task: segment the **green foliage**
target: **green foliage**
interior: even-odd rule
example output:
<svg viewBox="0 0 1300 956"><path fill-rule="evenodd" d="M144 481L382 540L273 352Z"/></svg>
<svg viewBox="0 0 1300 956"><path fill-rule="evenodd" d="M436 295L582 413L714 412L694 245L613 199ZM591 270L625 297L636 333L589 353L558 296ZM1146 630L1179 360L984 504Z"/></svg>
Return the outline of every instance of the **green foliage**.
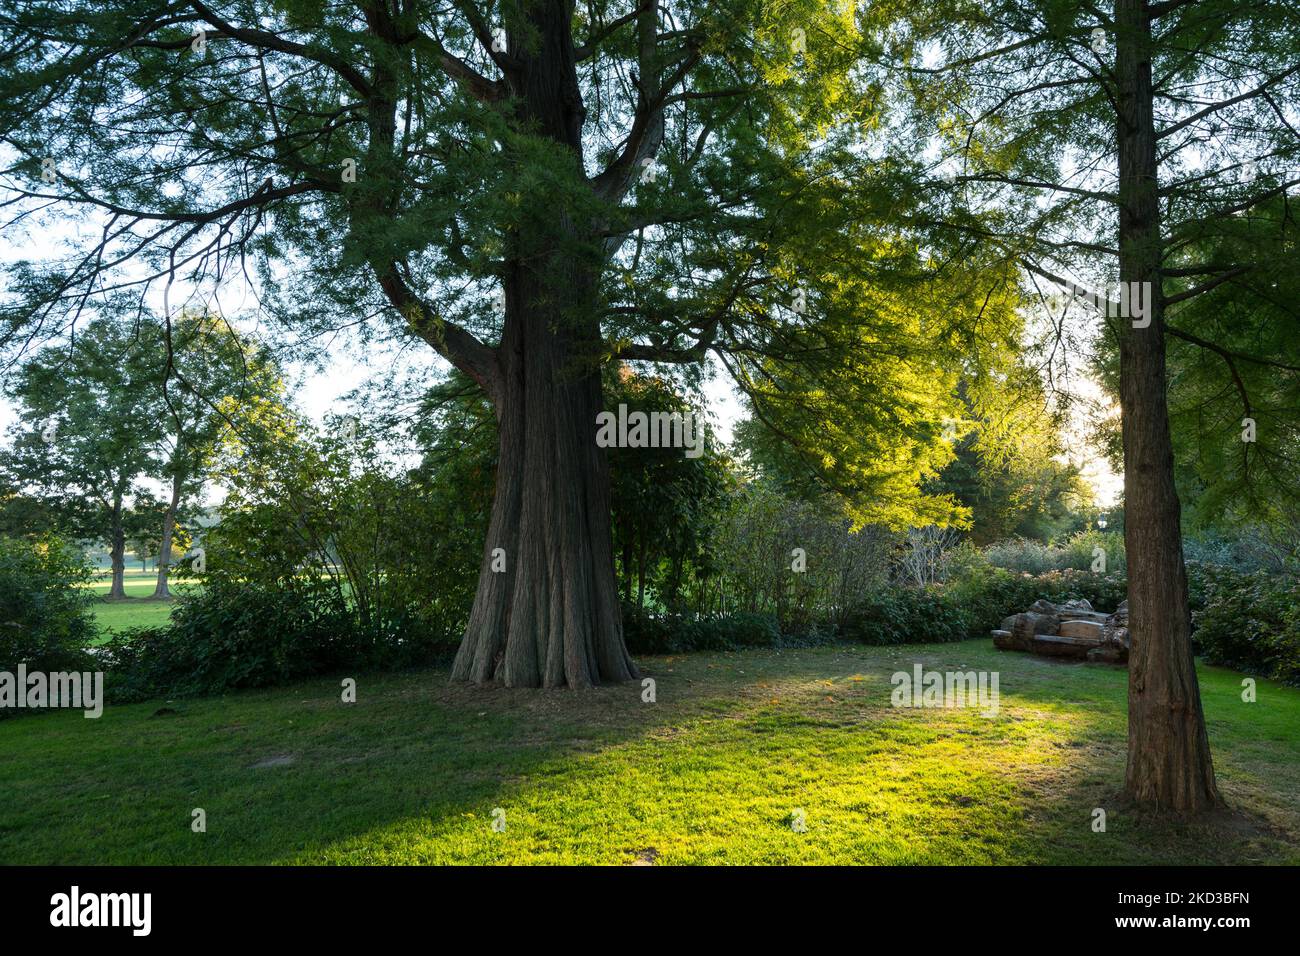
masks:
<svg viewBox="0 0 1300 956"><path fill-rule="evenodd" d="M220 507L220 523L205 535L205 581L247 582L288 594L330 593L332 601L354 616L353 630L396 636L425 649L453 647L468 612L487 504L485 463L468 453L436 482L428 470L405 474L379 453L375 437L353 422L350 429L335 421L331 435L318 435L299 421L240 448L233 464L243 476ZM472 472L481 476L477 485L461 479Z"/></svg>
<svg viewBox="0 0 1300 956"><path fill-rule="evenodd" d="M1059 417L1049 411L1048 400L1037 369L1027 368L1019 353L1002 359L1009 367L1002 374L974 382L964 390L974 429L956 444L956 456L930 485L933 490L951 493L971 512L971 540L980 545L1016 536L1048 540L1078 528L1092 500L1092 492L1075 466L1058 460L1064 450Z"/></svg>
<svg viewBox="0 0 1300 956"><path fill-rule="evenodd" d="M655 615L633 605L624 607L625 641L633 654L659 655L701 651L720 651L759 647L777 648L814 646L831 642L834 638L834 628L812 626L800 634L783 633L776 618L768 614L741 612L719 616L688 619L674 615Z"/></svg>
<svg viewBox="0 0 1300 956"><path fill-rule="evenodd" d="M1171 270L1206 262L1252 263L1242 275L1170 308L1169 323L1178 330L1168 345L1170 425L1177 481L1184 508L1184 521L1190 534L1230 538L1250 528L1266 536L1284 534L1293 540L1300 507L1300 463L1293 452L1300 440L1300 321L1291 303L1300 298L1300 257L1293 237L1297 224L1291 202L1280 197L1254 206L1249 212L1200 225L1197 239L1175 255ZM1111 394L1118 394L1118 347L1109 339L1103 341L1095 364ZM1099 425L1101 438L1118 452L1119 420L1115 417ZM1185 291L1203 280L1196 276L1171 282L1170 295Z"/></svg>
<svg viewBox="0 0 1300 956"><path fill-rule="evenodd" d="M963 520L956 500L918 487L950 459L945 420L962 414L952 388L993 339L1014 342L1019 293L1000 263L950 262L933 244L897 236L894 207L927 208L927 199L896 167L863 152L864 139L885 138L883 91L860 81L862 41L854 10L814 0L717 0L630 16L619 4L505 6L494 12L510 39L508 54L485 46L486 25L469 6L414 0L397 14L380 4L364 16L326 4L240 5L181 24L142 1L115 8L25 0L5 23L16 53L0 64L0 133L15 154L12 191L19 218L39 226L49 205L89 223L117 215L136 223L132 229L87 228L79 257L14 264L0 318L24 332L48 312L75 320L70 303L114 283L122 266L141 261L200 289L225 270L248 269L269 312L308 341L340 328L423 343L499 396L491 352L529 315L574 335L570 358L587 373L609 357L679 363L695 381L705 356L714 352L750 396L756 412L845 494L855 521L902 526ZM239 23L258 26L205 50L189 48L192 29L223 37ZM504 322L492 306L499 291L506 301Z"/></svg>
<svg viewBox="0 0 1300 956"><path fill-rule="evenodd" d="M710 650L732 650L744 647L777 647L782 645L782 636L775 620L767 615L742 613L714 618L704 618L688 621L676 616L654 616L634 606L625 610L625 639L631 652L635 654L663 654Z"/></svg>
<svg viewBox="0 0 1300 956"><path fill-rule="evenodd" d="M849 611L839 631L844 639L864 644L885 645L912 643L937 643L961 640L968 638L969 620L961 605L949 598L942 588L895 586L866 596Z"/></svg>
<svg viewBox="0 0 1300 956"><path fill-rule="evenodd" d="M990 564L1008 570L1038 574L1053 570L1091 570L1098 557L1095 550L1100 548L1105 555L1105 566L1108 571L1123 571L1126 566L1126 555L1123 535L1119 532L1092 530L1077 532L1056 545L1026 538L1017 538L996 542L982 551Z"/></svg>
<svg viewBox="0 0 1300 956"><path fill-rule="evenodd" d="M772 615L785 633L804 633L816 623L832 625L861 592L880 585L888 577L891 536L881 528L867 527L854 531L839 505L825 496L816 504L785 496L770 481L750 481L735 491L728 505L708 532L713 575L697 582L691 607L700 616L713 617L739 612Z"/></svg>
<svg viewBox="0 0 1300 956"><path fill-rule="evenodd" d="M1039 598L1058 603L1068 600L1087 599L1097 610L1112 611L1126 598L1127 588L1123 575L1116 573L1099 574L1069 570L1030 575L987 566L969 568L965 574L944 584L924 587L894 586L867 595L847 615L839 633L846 639L869 644L894 644L960 641L989 634L1006 616L1023 611Z"/></svg>
<svg viewBox="0 0 1300 956"><path fill-rule="evenodd" d="M1205 660L1254 675L1274 679L1295 686L1300 684L1300 579L1290 575L1274 575L1263 572L1245 573L1222 567L1200 566L1196 570L1199 596L1193 616L1195 647Z"/></svg>
<svg viewBox="0 0 1300 956"><path fill-rule="evenodd" d="M690 414L704 444L699 456L688 457L681 448L610 448L608 455L611 478L611 512L615 553L623 583L623 601L643 605L648 598L665 609L679 614L683 609L693 582L711 575L717 559L711 541L712 530L737 483L732 464L706 430L706 411L677 392L672 383L662 378L636 374L622 365L605 377L605 407L613 409L624 403L632 411Z"/></svg>
<svg viewBox="0 0 1300 956"><path fill-rule="evenodd" d="M1237 523L1228 528L1200 528L1184 538L1184 549L1187 559L1234 568L1243 571L1261 570L1273 573L1300 573L1300 520L1294 516L1265 523L1261 522Z"/></svg>
<svg viewBox="0 0 1300 956"><path fill-rule="evenodd" d="M3 457L2 466L9 484L29 489L48 506L37 515L54 518L56 527L72 536L103 541L122 548L125 500L132 498L148 499L139 478L150 471L155 448L162 437L161 420L157 413L155 385L162 367L157 350L157 329L146 315L134 321L110 312L87 323L71 341L43 349L27 360L7 382L9 396L20 404L20 414L11 431L12 447Z"/></svg>
<svg viewBox="0 0 1300 956"><path fill-rule="evenodd" d="M182 594L166 627L120 632L110 645L118 699L163 694L190 695L281 683L321 673L420 665L452 651L470 607L490 489L491 455L482 441L464 442L463 417L482 413L481 402L451 411L421 467L407 474L380 455L375 434L357 419L331 421L329 434L320 434L272 401L253 406L241 429L228 433L218 452L216 466L231 479L231 490L219 508L219 523L205 532L203 571L188 563L177 575L202 583Z"/></svg>
<svg viewBox="0 0 1300 956"><path fill-rule="evenodd" d="M934 481L954 457L954 443L973 428L967 408L958 391L962 376L982 377L1002 361L1002 348L1020 326L1015 313L1019 295L999 264L973 260L944 274L942 281L901 246L874 236L860 221L872 213L858 208L862 201L839 196L824 204L846 218L840 231L861 244L831 272L815 276L809 300L820 316L816 323L802 321L797 312L782 325L778 339L805 358L789 365L761 357L729 365L748 395L752 417L737 433L743 447L758 470L790 494L810 499L828 491L837 495L856 528L872 523L898 530L918 525L963 526L969 524L970 510ZM821 239L817 254L834 257L829 245L844 246L844 238ZM798 215L789 229L798 234Z"/></svg>
<svg viewBox="0 0 1300 956"><path fill-rule="evenodd" d="M53 536L20 540L0 536L0 670L12 672L22 662L32 671L68 671L94 669L85 650L97 633L91 610L92 594L84 585L90 580L91 568L78 552L65 542Z"/></svg>
<svg viewBox="0 0 1300 956"><path fill-rule="evenodd" d="M114 700L134 700L155 697L221 693L233 689L273 685L346 667L371 667L383 661L384 648L375 634L363 632L334 593L324 589L300 588L288 590L216 577L200 589L188 590L176 603L168 626L120 632L105 646L110 677L109 692Z"/></svg>

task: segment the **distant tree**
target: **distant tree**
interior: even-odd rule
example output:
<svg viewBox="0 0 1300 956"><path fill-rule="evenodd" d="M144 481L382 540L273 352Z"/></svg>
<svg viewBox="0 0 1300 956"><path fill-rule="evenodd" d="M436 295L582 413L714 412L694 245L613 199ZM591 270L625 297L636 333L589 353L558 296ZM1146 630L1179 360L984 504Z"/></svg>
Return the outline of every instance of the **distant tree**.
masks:
<svg viewBox="0 0 1300 956"><path fill-rule="evenodd" d="M169 498L162 512L155 598L169 597L169 582L177 521L185 505L197 502L211 477L213 460L227 431L239 429L261 402L282 402L284 388L279 369L266 347L238 334L222 317L212 314L183 311L169 321L158 324L159 338L157 351L160 361L154 381L162 430L160 450L161 475L169 486Z"/></svg>
<svg viewBox="0 0 1300 956"><path fill-rule="evenodd" d="M978 398L978 405L969 388L961 388L972 430L955 441L955 457L929 486L931 492L948 492L971 511L971 541L980 545L1011 537L1024 537L1047 541L1067 531L1081 529L1094 495L1077 466L1067 460L1063 408L1053 406L1038 369L1017 355Z"/></svg>
<svg viewBox="0 0 1300 956"><path fill-rule="evenodd" d="M148 561L158 558L159 550L159 539L155 536L146 535L131 538L128 543L131 551L135 558L141 562L143 572L148 572Z"/></svg>
<svg viewBox="0 0 1300 956"><path fill-rule="evenodd" d="M648 584L657 586L657 599L667 610L681 611L686 575L693 569L704 571L709 563L709 537L715 515L726 505L728 491L736 486L729 460L709 433L705 409L687 400L665 379L647 375L638 375L625 365L614 372L605 388L612 409L625 404L630 411L690 416L696 430L699 454L688 454L680 447L610 449L611 506L616 558L623 577L623 600L643 608Z"/></svg>
<svg viewBox="0 0 1300 956"><path fill-rule="evenodd" d="M123 579L129 513L133 500L147 501L147 489L141 482L156 466L155 451L163 433L153 390L157 354L150 349L158 341L147 319L132 320L105 314L81 326L77 335L63 344L49 346L28 359L9 383L8 394L19 403L19 417L11 432L12 447L0 462L9 485L29 491L56 514L61 528L76 537L105 541L109 546L112 574L109 598L125 598Z"/></svg>

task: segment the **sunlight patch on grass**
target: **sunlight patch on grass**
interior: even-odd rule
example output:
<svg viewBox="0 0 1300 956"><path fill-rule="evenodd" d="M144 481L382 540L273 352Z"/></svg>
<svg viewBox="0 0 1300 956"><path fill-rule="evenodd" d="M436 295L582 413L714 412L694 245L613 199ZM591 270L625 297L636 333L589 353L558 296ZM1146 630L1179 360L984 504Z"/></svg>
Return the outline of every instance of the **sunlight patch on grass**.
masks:
<svg viewBox="0 0 1300 956"><path fill-rule="evenodd" d="M65 863L688 863L1067 863L1297 862L1300 858L1300 692L1261 681L1258 704L1240 702L1240 675L1214 668L1200 669L1212 743L1224 793L1240 815L1195 825L1142 818L1117 802L1124 767L1125 671L1002 653L973 642L894 648L845 647L652 658L641 663L658 684L658 703L642 704L637 683L583 693L466 688L447 684L445 672L360 677L358 704L341 704L337 680L217 698L108 708L99 722L60 713L0 722L0 788L10 797L0 815L0 862ZM1002 704L992 719L972 710L891 708L889 675L915 663L938 670L999 670ZM190 810L207 811L208 833L190 833ZM1107 833L1091 832L1092 809L1108 809ZM491 828L497 806L506 814L504 833ZM795 810L802 810L807 833L791 827Z"/></svg>

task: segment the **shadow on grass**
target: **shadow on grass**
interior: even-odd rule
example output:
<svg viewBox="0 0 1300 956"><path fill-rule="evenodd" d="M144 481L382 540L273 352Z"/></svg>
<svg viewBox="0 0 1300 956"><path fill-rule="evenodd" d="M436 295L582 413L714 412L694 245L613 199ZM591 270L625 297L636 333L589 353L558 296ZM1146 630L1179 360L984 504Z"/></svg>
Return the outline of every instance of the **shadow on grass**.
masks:
<svg viewBox="0 0 1300 956"><path fill-rule="evenodd" d="M840 647L644 659L643 670L656 681L656 702L644 703L639 682L585 692L484 689L447 685L445 671L359 677L357 704L342 704L337 679L215 698L109 708L98 722L64 713L0 722L0 863L493 863L497 862L692 863L1067 863L1279 862L1296 859L1296 773L1300 696L1286 688L1260 695L1273 706L1250 715L1232 704L1234 674L1206 674L1202 685L1224 791L1249 816L1192 824L1142 818L1117 800L1124 764L1124 670L1002 654L981 642L889 648ZM1002 704L993 719L969 710L891 708L889 675L916 662L927 669L1000 671ZM207 833L190 830L195 807L206 811ZM1105 834L1091 828L1097 807L1108 810ZM495 808L503 810L504 832L492 829ZM1258 745L1260 731L1282 739Z"/></svg>

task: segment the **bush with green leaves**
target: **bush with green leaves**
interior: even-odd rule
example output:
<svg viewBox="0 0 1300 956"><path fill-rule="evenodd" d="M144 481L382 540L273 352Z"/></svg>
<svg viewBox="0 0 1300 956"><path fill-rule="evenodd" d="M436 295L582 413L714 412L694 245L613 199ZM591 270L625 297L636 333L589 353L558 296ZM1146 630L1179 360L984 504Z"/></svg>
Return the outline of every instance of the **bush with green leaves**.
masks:
<svg viewBox="0 0 1300 956"><path fill-rule="evenodd" d="M795 647L814 646L831 642L835 639L834 628L814 625L796 633L783 633L775 616L769 614L744 612L691 619L671 614L654 614L633 605L624 605L624 633L629 649L633 654L656 655L697 651L737 650L758 647Z"/></svg>
<svg viewBox="0 0 1300 956"><path fill-rule="evenodd" d="M1024 610L1039 598L1058 603L1068 600L1086 599L1097 610L1112 611L1127 597L1124 575L1114 572L1103 574L1075 570L1053 571L1038 575L1018 574L1000 568L969 566L965 574L941 584L922 587L897 585L864 595L847 615L839 631L841 638L868 644L941 643L985 636L1007 616Z"/></svg>
<svg viewBox="0 0 1300 956"><path fill-rule="evenodd" d="M289 434L253 445L231 463L233 489L221 506L219 524L205 535L205 584L224 578L284 593L332 590L334 603L347 609L362 633L404 632L411 641L453 652L472 602L491 491L491 456L481 441L459 449L460 456L432 459L431 451L420 468L407 472L384 456L373 429L348 428L337 422L332 434L318 434L299 422Z"/></svg>
<svg viewBox="0 0 1300 956"><path fill-rule="evenodd" d="M1021 538L1012 538L989 545L984 549L984 553L989 562L996 567L1021 573L1038 574L1055 568L1059 557L1049 545L1036 540Z"/></svg>
<svg viewBox="0 0 1300 956"><path fill-rule="evenodd" d="M304 586L286 590L260 584L217 577L202 588L186 590L175 604L169 626L119 632L106 647L110 693L115 700L136 700L156 696L184 696L219 693L234 689L270 686L342 669L374 666L386 658L388 647L380 634L360 630L355 617L331 588Z"/></svg>
<svg viewBox="0 0 1300 956"><path fill-rule="evenodd" d="M1199 566L1197 570L1201 593L1200 608L1194 612L1193 646L1206 661L1293 685L1300 685L1300 579L1293 575L1275 575L1264 572L1242 572L1223 567Z"/></svg>
<svg viewBox="0 0 1300 956"><path fill-rule="evenodd" d="M94 595L85 585L90 580L91 568L79 552L57 537L46 536L32 539L0 537L0 670L12 672L22 663L31 671L65 671L95 669L86 648L97 633L90 606Z"/></svg>
<svg viewBox="0 0 1300 956"><path fill-rule="evenodd" d="M839 632L843 639L871 645L890 645L914 643L942 643L962 640L969 636L970 620L965 608L940 585L921 586L894 586L866 596L846 615Z"/></svg>
<svg viewBox="0 0 1300 956"><path fill-rule="evenodd" d="M856 531L830 498L813 503L787 497L766 481L753 481L738 489L713 528L709 543L714 574L700 583L693 606L700 617L715 618L739 614L774 616L782 633L804 635L819 627L833 626L862 593L880 588L887 582L894 536L880 527L866 526Z"/></svg>
<svg viewBox="0 0 1300 956"><path fill-rule="evenodd" d="M1012 571L1034 574L1066 570L1091 571L1098 562L1099 554L1105 554L1105 571L1122 571L1126 566L1125 546L1122 533L1115 531L1088 530L1079 532L1055 544L1020 538L1009 539L991 544L983 550L989 564Z"/></svg>

